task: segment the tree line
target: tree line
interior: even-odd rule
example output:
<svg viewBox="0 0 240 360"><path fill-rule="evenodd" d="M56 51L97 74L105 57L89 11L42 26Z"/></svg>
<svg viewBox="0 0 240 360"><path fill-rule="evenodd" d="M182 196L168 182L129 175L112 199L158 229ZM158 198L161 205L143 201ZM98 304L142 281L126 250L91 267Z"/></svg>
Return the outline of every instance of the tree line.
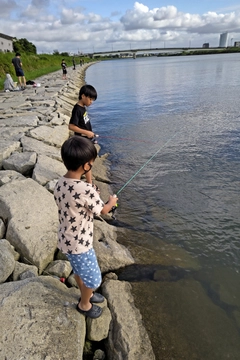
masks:
<svg viewBox="0 0 240 360"><path fill-rule="evenodd" d="M15 53L20 53L20 54L24 53L33 54L37 54L37 49L35 45L27 40L26 38L22 38L20 39L14 38L13 41L13 49ZM60 55L64 57L70 56L68 52L63 52L61 53L57 50L53 50L53 55Z"/></svg>

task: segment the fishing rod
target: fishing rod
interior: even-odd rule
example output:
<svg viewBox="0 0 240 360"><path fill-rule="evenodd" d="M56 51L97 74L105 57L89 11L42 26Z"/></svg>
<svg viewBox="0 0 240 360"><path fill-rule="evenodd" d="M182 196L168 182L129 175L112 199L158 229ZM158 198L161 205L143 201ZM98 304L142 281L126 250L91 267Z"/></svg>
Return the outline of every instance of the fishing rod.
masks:
<svg viewBox="0 0 240 360"><path fill-rule="evenodd" d="M176 132L173 136L168 139L155 153L145 162L125 184L116 192L115 196L117 197L125 188L143 169L163 148L167 146L169 142L173 140L179 132ZM118 206L118 204L115 205L117 206L112 207L111 211L112 213L112 218L115 219L115 215L114 215L116 210Z"/></svg>
<svg viewBox="0 0 240 360"><path fill-rule="evenodd" d="M145 140L137 139L127 138L123 137L109 136L104 136L95 134L95 137L106 138L119 140L128 141L140 142L154 144L155 142Z"/></svg>

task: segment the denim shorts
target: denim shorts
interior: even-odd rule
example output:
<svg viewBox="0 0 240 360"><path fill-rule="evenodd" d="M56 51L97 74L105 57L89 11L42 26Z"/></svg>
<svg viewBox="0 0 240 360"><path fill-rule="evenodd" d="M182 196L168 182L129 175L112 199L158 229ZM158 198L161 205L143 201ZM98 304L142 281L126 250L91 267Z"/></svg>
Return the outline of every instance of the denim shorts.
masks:
<svg viewBox="0 0 240 360"><path fill-rule="evenodd" d="M67 257L70 262L73 269L73 273L79 276L83 282L86 287L93 289L95 289L99 287L101 283L102 279L101 273L96 256L94 249L92 248L87 252L79 254L66 254Z"/></svg>

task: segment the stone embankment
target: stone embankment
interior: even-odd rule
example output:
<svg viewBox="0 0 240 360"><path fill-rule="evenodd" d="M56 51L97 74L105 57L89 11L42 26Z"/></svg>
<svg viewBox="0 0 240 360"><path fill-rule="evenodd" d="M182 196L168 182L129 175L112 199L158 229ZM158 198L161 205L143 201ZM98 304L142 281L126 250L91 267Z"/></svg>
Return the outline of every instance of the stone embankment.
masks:
<svg viewBox="0 0 240 360"><path fill-rule="evenodd" d="M134 305L130 284L117 279L113 271L135 262L126 248L117 243L117 235L116 228L110 224L110 216L94 220L94 243L102 273L106 274L100 290L107 300L102 304L103 314L100 318L91 320L78 313L75 308L78 301L79 295L70 264L57 249L57 211L52 192L57 179L66 172L61 160L60 153L61 144L69 137L68 123L72 108L77 101L79 88L84 84L86 65L74 71L70 69L68 81L61 80L61 71L36 79L42 85L38 87L28 86L27 90L0 94L0 129L1 133L0 144L0 315L1 319L0 360L82 360L88 344L93 359L105 359L105 353L100 349L94 352L90 347L104 339L106 355L109 360L152 360L154 356L149 339L141 320L141 314ZM103 200L107 201L110 183L107 170L107 156L98 156L93 169L94 182L99 186Z"/></svg>

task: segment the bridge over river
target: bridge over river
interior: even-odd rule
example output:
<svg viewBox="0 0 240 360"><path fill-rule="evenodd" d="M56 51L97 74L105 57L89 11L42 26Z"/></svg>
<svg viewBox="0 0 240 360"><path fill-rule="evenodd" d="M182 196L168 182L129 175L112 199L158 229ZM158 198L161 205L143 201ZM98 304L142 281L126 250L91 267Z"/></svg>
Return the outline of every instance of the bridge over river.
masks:
<svg viewBox="0 0 240 360"><path fill-rule="evenodd" d="M89 53L87 54L91 57L108 56L113 55L111 56L128 57L126 56L135 58L138 54L147 54L145 55L154 54L170 54L168 55L175 54L179 54L183 52L198 51L223 50L221 49L223 48L215 47L205 47L207 48L201 47L189 47L163 48L153 48L152 47L148 48L131 49L123 50L118 50L106 51Z"/></svg>

